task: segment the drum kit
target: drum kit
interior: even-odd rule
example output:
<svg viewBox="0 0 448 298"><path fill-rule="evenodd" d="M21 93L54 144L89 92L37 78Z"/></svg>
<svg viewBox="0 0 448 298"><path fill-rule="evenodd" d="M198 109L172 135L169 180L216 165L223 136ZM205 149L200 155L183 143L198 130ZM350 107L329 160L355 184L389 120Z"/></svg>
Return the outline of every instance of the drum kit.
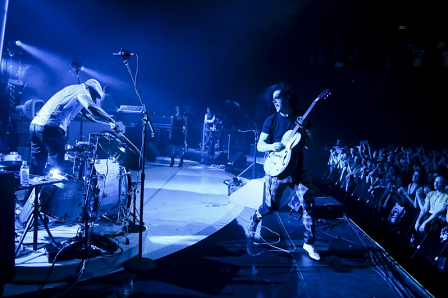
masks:
<svg viewBox="0 0 448 298"><path fill-rule="evenodd" d="M65 159L70 166L70 170L63 172L52 168L45 178L55 179L60 182L43 186L40 191L39 200L40 212L62 222L72 224L92 223L102 218L120 225L131 217L131 206L135 206L135 186L131 181L131 174L129 170L137 171L141 169L140 151L125 136L120 133L109 131L105 131L98 134L90 134L88 140L78 142L74 145L65 145ZM31 194L19 215L19 222L25 224L29 219L33 202Z"/></svg>

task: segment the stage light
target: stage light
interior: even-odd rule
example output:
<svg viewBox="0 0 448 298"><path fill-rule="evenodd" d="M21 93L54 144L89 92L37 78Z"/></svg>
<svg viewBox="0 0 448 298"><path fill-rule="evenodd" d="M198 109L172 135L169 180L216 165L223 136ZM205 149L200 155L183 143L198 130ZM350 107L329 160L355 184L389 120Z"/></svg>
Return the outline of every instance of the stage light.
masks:
<svg viewBox="0 0 448 298"><path fill-rule="evenodd" d="M11 58L17 54L19 55L22 54L19 48L19 45L21 45L21 41L17 40L18 41L9 41L8 43L7 50L8 54Z"/></svg>

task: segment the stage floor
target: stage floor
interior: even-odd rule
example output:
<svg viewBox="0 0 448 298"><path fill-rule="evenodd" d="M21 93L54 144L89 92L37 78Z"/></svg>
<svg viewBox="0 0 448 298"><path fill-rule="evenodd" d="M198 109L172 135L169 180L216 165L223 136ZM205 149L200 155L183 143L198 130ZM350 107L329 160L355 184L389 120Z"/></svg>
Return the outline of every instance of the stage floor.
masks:
<svg viewBox="0 0 448 298"><path fill-rule="evenodd" d="M131 182L137 182L144 176L144 195L138 192L137 198L143 197L143 220L149 231L143 240L142 268L120 269L106 276L75 283L68 283L59 287L16 296L12 287L5 286L4 296L29 297L228 297L410 297L431 297L430 293L425 290L410 276L399 277L391 273L399 266L391 261L381 249L374 246L358 227L347 217L329 219L321 218L316 228L316 246L322 257L320 262L312 261L303 249L303 228L295 213L289 214L289 210L282 210L264 219L261 224L260 234L262 238L255 242L247 238L247 226L254 209L247 207L254 198L238 198L230 200L228 184L236 176L218 165L199 159L185 161L184 166L179 168L177 159L174 167L169 167L169 157L159 157L154 161L146 163L144 175L138 172L131 172ZM146 262L155 262L155 267L144 271ZM243 190L248 184L233 192L232 196ZM258 196L259 190L253 190L254 196Z"/></svg>

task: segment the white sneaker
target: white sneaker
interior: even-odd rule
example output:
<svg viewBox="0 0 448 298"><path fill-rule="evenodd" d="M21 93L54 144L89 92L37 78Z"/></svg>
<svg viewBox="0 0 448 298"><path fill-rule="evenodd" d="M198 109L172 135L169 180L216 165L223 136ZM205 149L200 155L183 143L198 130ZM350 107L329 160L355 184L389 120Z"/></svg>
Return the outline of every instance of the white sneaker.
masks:
<svg viewBox="0 0 448 298"><path fill-rule="evenodd" d="M313 245L311 245L304 243L303 247L304 249L308 254L311 259L318 261L320 261L321 257L320 256L316 251Z"/></svg>

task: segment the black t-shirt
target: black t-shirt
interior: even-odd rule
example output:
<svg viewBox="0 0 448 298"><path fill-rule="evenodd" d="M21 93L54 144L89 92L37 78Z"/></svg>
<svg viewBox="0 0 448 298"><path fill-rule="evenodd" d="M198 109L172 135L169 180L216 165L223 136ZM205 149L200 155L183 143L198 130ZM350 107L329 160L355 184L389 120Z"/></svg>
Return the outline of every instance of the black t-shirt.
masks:
<svg viewBox="0 0 448 298"><path fill-rule="evenodd" d="M299 111L292 114L288 117L284 117L278 112L268 117L263 124L261 132L265 133L270 135L270 139L266 140L270 143L280 142L285 133L289 130L293 130L296 126L295 120L298 116L304 114ZM303 166L303 154L301 150L297 155L297 165L294 170L292 176L295 177L300 178L301 170ZM307 130L311 129L311 125L309 119L307 119Z"/></svg>
<svg viewBox="0 0 448 298"><path fill-rule="evenodd" d="M268 140L271 143L280 142L284 134L289 130L294 129L296 125L295 121L298 116L303 114L299 112L294 113L288 117L284 117L278 113L273 114L266 119L262 127L262 132L270 135L272 139ZM307 125L306 129L309 130L311 127L309 119L307 119Z"/></svg>

